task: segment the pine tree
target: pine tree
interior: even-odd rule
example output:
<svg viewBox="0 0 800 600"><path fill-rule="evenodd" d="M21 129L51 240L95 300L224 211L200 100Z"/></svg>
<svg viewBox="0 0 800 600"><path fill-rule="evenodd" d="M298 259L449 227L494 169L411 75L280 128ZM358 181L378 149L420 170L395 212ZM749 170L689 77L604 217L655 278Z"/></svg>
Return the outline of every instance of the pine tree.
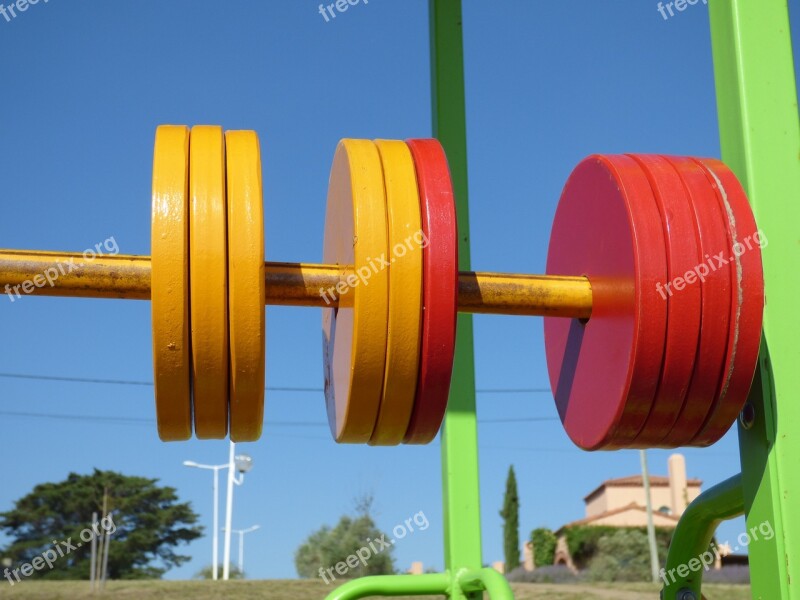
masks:
<svg viewBox="0 0 800 600"><path fill-rule="evenodd" d="M505 572L508 573L520 565L519 550L519 499L515 474L513 465L509 467L506 485L503 507L500 514L504 521L503 529L504 533Z"/></svg>

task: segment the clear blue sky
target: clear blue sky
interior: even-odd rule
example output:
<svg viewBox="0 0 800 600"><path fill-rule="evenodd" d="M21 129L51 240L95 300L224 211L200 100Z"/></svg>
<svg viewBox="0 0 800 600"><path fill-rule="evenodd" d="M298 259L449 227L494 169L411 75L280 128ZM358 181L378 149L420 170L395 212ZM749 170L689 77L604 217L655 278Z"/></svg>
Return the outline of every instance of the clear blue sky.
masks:
<svg viewBox="0 0 800 600"><path fill-rule="evenodd" d="M316 0L121 2L41 2L7 22L0 16L0 84L5 99L0 124L0 247L81 251L113 236L124 254L149 254L150 183L154 129L161 123L212 124L257 130L262 143L268 259L312 262L320 259L328 170L338 138L419 138L430 135L427 1L370 0L325 23ZM473 266L476 270L543 272L550 225L561 187L573 166L589 152L650 152L719 156L707 8L700 3L665 21L652 0L464 2ZM407 568L413 559L442 568L442 517L438 445L384 449L335 445L328 436L322 393L269 392L263 440L238 447L253 456L256 466L236 494L234 527L262 526L246 540L246 571L254 578L294 577L293 551L314 528L335 522L361 493L375 494L378 525L386 529L423 510L432 526L397 543L397 567ZM185 458L212 464L226 461L227 442L160 443L153 423L8 416L18 412L154 419L152 388L0 379L0 453L4 466L0 489L0 511L38 483L98 468L157 478L191 503L210 529L212 474L182 467ZM518 419L479 426L485 562L502 559L500 510L507 467L514 463L520 485L522 538L536 525L555 527L583 516L583 496L604 479L638 472L638 452L584 453L573 447L560 427L549 392L514 394L479 393L479 419ZM29 298L14 302L0 296L0 372L151 381L150 307L148 302ZM479 316L475 320L477 384L479 388L547 388L541 319ZM322 387L319 311L271 307L267 312L268 386ZM735 431L710 449L686 451L689 473L710 485L739 471ZM167 577L187 579L210 561L210 537L184 548L193 560ZM665 475L668 452L650 451L651 471ZM740 521L724 526L719 539L734 539L743 529Z"/></svg>

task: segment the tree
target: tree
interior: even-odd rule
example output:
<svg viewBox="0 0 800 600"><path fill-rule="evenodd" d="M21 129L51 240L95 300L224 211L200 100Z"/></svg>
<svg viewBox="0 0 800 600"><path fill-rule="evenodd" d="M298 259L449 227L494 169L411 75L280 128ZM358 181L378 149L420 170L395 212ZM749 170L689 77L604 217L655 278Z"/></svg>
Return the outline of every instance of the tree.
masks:
<svg viewBox="0 0 800 600"><path fill-rule="evenodd" d="M202 528L196 525L197 515L188 503L179 503L175 488L157 486L157 480L95 469L91 475L70 474L64 482L39 484L27 495L16 501L13 509L0 515L0 529L14 540L0 554L11 558L15 564L28 563L47 552L62 554L52 561L52 567L37 571L36 577L43 579L89 579L91 538L104 531L110 534L108 577L115 579L158 578L171 567L181 565L191 557L175 553L175 548L201 536ZM100 523L92 523L93 512L101 513L105 490L109 493L108 518Z"/></svg>
<svg viewBox="0 0 800 600"><path fill-rule="evenodd" d="M357 501L355 516L343 515L334 529L325 525L310 535L307 539L295 552L295 564L298 575L305 578L320 577L328 584L339 578L347 579L370 575L391 574L395 572L394 566L393 551L389 536L378 529L370 513L372 501L370 496Z"/></svg>
<svg viewBox="0 0 800 600"><path fill-rule="evenodd" d="M589 567L589 575L592 580L616 582L621 581L647 581L651 578L649 550L647 536L640 531L629 529L620 529L599 539L597 545L597 553L591 561Z"/></svg>
<svg viewBox="0 0 800 600"><path fill-rule="evenodd" d="M519 554L519 500L515 473L512 464L509 468L507 477L503 508L500 512L500 515L504 521L503 529L504 538L505 572L509 572L518 567L520 563Z"/></svg>
<svg viewBox="0 0 800 600"><path fill-rule="evenodd" d="M201 569L198 573L195 574L194 579L201 580L213 580L213 570L211 565L207 565ZM243 579L246 577L245 573L239 570L238 566L230 563L229 572L229 579L234 580ZM222 566L218 564L218 576L221 576L222 570Z"/></svg>
<svg viewBox="0 0 800 600"><path fill-rule="evenodd" d="M531 542L533 547L534 557L534 561L536 568L553 564L555 557L555 551L557 544L557 538L553 531L548 528L541 527L533 530L531 533Z"/></svg>

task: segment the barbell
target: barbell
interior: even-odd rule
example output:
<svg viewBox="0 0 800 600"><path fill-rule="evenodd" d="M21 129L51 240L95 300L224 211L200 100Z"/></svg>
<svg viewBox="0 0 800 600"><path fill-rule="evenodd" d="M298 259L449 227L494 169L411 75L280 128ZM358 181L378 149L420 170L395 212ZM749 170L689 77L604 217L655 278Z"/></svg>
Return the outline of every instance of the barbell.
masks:
<svg viewBox="0 0 800 600"><path fill-rule="evenodd" d="M8 293L151 300L155 397L159 436L165 441L230 436L235 442L259 439L263 421L265 370L265 304L322 307L324 386L329 426L336 442L386 445L428 443L438 434L447 404L455 345L457 312L543 316L549 379L561 421L573 443L586 450L712 444L726 432L744 405L757 363L764 299L761 248L767 241L756 225L743 188L720 160L652 155L593 155L583 160L568 178L557 207L549 244L546 275L458 272L455 202L445 153L437 140L342 140L336 149L329 181L322 264L265 262L260 151L255 132L166 125L157 128L154 153L152 209L152 257L0 250L0 283Z"/></svg>

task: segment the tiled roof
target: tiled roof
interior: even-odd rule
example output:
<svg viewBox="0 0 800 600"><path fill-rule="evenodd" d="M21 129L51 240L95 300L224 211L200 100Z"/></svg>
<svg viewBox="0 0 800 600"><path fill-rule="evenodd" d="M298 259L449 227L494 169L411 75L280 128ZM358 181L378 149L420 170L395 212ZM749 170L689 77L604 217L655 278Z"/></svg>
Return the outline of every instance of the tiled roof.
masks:
<svg viewBox="0 0 800 600"><path fill-rule="evenodd" d="M585 497L583 501L587 502L606 487L643 487L643 478L640 474L626 477L610 479L603 482ZM664 476L651 475L649 479L651 487L669 487L669 478ZM687 487L700 487L702 484L702 480L690 477L687 481Z"/></svg>

